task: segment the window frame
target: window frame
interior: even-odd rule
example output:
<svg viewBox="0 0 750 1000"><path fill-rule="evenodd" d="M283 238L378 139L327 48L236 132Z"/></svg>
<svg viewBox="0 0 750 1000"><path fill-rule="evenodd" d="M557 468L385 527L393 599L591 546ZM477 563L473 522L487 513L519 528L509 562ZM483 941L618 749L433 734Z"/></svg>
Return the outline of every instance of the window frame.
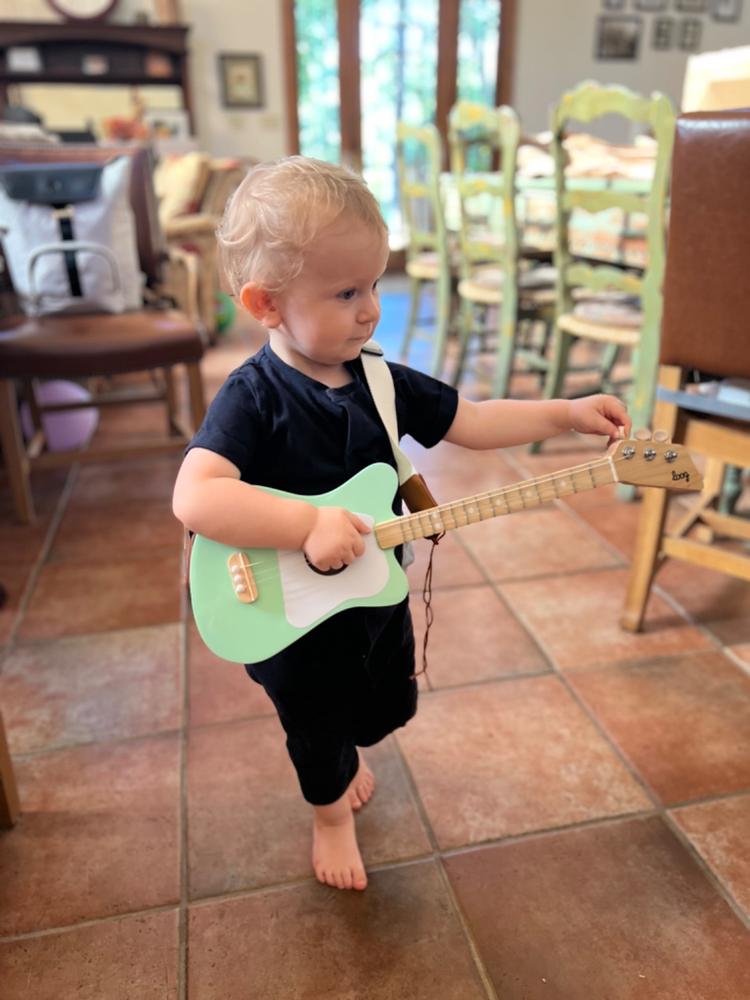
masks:
<svg viewBox="0 0 750 1000"><path fill-rule="evenodd" d="M339 38L339 89L342 162L356 169L361 169L362 163L359 41L360 0L336 0ZM458 76L458 47L460 0L439 0L437 85L436 90L436 125L441 134L447 158L447 129L448 115L457 98ZM283 0L282 15L284 70L286 101L287 149L290 154L300 153L296 45L295 0ZM513 90L517 0L496 0L500 5L500 23L495 96L495 105L512 104Z"/></svg>

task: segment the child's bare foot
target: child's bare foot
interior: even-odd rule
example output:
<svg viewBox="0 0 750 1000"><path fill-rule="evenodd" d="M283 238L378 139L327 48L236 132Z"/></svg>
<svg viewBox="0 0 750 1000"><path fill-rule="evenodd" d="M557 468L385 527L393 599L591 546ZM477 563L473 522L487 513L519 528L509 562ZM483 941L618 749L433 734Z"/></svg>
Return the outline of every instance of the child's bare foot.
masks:
<svg viewBox="0 0 750 1000"><path fill-rule="evenodd" d="M358 770L348 787L346 795L353 810L358 811L363 805L367 803L374 793L375 783L374 776L361 754L359 754L359 765Z"/></svg>
<svg viewBox="0 0 750 1000"><path fill-rule="evenodd" d="M366 889L367 878L357 843L352 809L346 793L338 801L326 806L314 806L312 862L316 877L322 883L342 889Z"/></svg>

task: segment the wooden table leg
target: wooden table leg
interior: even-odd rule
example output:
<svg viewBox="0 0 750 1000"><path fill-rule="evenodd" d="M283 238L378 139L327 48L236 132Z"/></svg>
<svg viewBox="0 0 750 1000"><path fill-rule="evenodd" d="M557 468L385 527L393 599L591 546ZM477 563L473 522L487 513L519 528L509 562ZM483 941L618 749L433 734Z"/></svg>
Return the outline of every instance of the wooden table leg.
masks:
<svg viewBox="0 0 750 1000"><path fill-rule="evenodd" d="M12 827L16 822L20 813L20 807L16 784L1 715L0 716L0 827Z"/></svg>

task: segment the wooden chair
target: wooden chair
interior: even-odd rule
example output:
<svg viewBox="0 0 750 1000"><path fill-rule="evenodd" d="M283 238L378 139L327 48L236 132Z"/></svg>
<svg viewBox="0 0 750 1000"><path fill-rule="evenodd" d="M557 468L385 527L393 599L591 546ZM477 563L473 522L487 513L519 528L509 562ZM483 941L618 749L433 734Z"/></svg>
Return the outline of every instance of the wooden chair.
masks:
<svg viewBox="0 0 750 1000"><path fill-rule="evenodd" d="M552 356L544 391L546 399L563 396L571 346L577 339L600 345L604 348L598 384L586 391L613 390L610 375L621 349L630 349L633 380L627 403L636 428L650 423L657 373L662 284L664 269L665 210L674 131L674 113L668 98L658 93L647 98L621 87L585 82L574 90L563 95L552 116L552 149L555 166L557 303ZM571 179L566 172L567 158L563 143L571 122L587 124L607 114L616 114L639 126L646 126L657 142L653 179L645 192L639 181L620 180L609 186ZM647 218L647 263L643 271L572 258L570 248L572 212L599 213L612 208L628 213L643 213Z"/></svg>
<svg viewBox="0 0 750 1000"><path fill-rule="evenodd" d="M640 629L655 570L664 558L673 558L750 580L750 556L719 544L718 538L750 541L750 521L719 510L717 503L728 467L750 468L750 407L724 402L720 397L684 390L687 376L697 371L719 378L750 378L750 286L745 271L750 248L750 111L722 111L684 115L677 120L672 183L669 243L666 268L659 376L654 426L666 431L678 442L707 458L703 491L668 534L665 530L669 493L659 490L645 490L630 578L621 625L634 632Z"/></svg>
<svg viewBox="0 0 750 1000"><path fill-rule="evenodd" d="M458 102L449 114L449 136L452 182L458 195L459 211L459 274L458 294L461 304L458 357L452 384L459 385L471 339L492 332L495 337L495 370L492 393L496 397L507 396L515 358L520 358L533 370L545 370L543 353L520 344L517 335L521 321L551 320L554 297L551 269L522 266L540 255L532 251L526 255L520 243L516 212L516 162L521 132L518 116L511 107L492 108L469 102ZM486 320L489 315L494 316L494 327L490 328Z"/></svg>
<svg viewBox="0 0 750 1000"><path fill-rule="evenodd" d="M413 337L432 340L431 372L436 377L442 373L451 315L451 261L440 187L442 163L442 143L437 128L431 124L418 127L399 122L397 126L397 161L400 197L404 224L408 237L405 268L410 284L410 307L400 355L406 362ZM428 336L417 329L420 304L423 292L430 285L434 286L436 314L433 330Z"/></svg>
<svg viewBox="0 0 750 1000"><path fill-rule="evenodd" d="M122 313L52 314L31 318L11 309L0 316L0 442L18 517L26 523L35 520L29 476L32 470L84 462L106 461L182 451L205 411L200 361L204 351L204 338L197 311L195 271L188 255L175 255L187 274L185 312L157 303L166 253L158 223L152 185L150 151L145 147L63 146L2 146L0 158L3 162L106 162L119 155L131 157L131 203L134 211L140 266L146 277L147 291L154 305ZM165 433L120 446L87 448L63 452L49 452L41 417L44 412L78 407L161 402L165 408ZM39 379L97 380L91 402L41 405L34 389ZM185 366L192 428L184 425L179 415L179 395L175 375L176 366ZM27 401L36 430L30 442L25 445L19 424L19 396ZM144 378L113 385L119 375L141 372Z"/></svg>
<svg viewBox="0 0 750 1000"><path fill-rule="evenodd" d="M197 255L199 264L197 274L199 315L204 329L211 339L215 339L217 324L217 300L220 289L219 270L217 260L216 230L224 211L228 199L245 176L246 166L235 160L227 159L216 159L205 156L206 177L199 201L194 210L165 218L160 210L162 226L170 252L186 250Z"/></svg>

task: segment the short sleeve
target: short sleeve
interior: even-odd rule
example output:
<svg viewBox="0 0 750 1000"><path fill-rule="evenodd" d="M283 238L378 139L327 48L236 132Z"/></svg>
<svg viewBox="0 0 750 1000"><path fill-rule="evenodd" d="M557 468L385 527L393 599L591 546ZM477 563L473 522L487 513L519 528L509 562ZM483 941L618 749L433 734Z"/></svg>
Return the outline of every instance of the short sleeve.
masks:
<svg viewBox="0 0 750 1000"><path fill-rule="evenodd" d="M408 434L424 447L432 447L444 437L453 422L458 404L458 393L454 388L430 376L403 365L389 362L396 394L399 436Z"/></svg>
<svg viewBox="0 0 750 1000"><path fill-rule="evenodd" d="M252 480L252 469L258 455L260 443L263 439L261 409L258 404L256 394L249 380L242 372L236 372L229 376L211 403L201 426L186 449L198 447L213 451L233 463L239 470L242 479Z"/></svg>

